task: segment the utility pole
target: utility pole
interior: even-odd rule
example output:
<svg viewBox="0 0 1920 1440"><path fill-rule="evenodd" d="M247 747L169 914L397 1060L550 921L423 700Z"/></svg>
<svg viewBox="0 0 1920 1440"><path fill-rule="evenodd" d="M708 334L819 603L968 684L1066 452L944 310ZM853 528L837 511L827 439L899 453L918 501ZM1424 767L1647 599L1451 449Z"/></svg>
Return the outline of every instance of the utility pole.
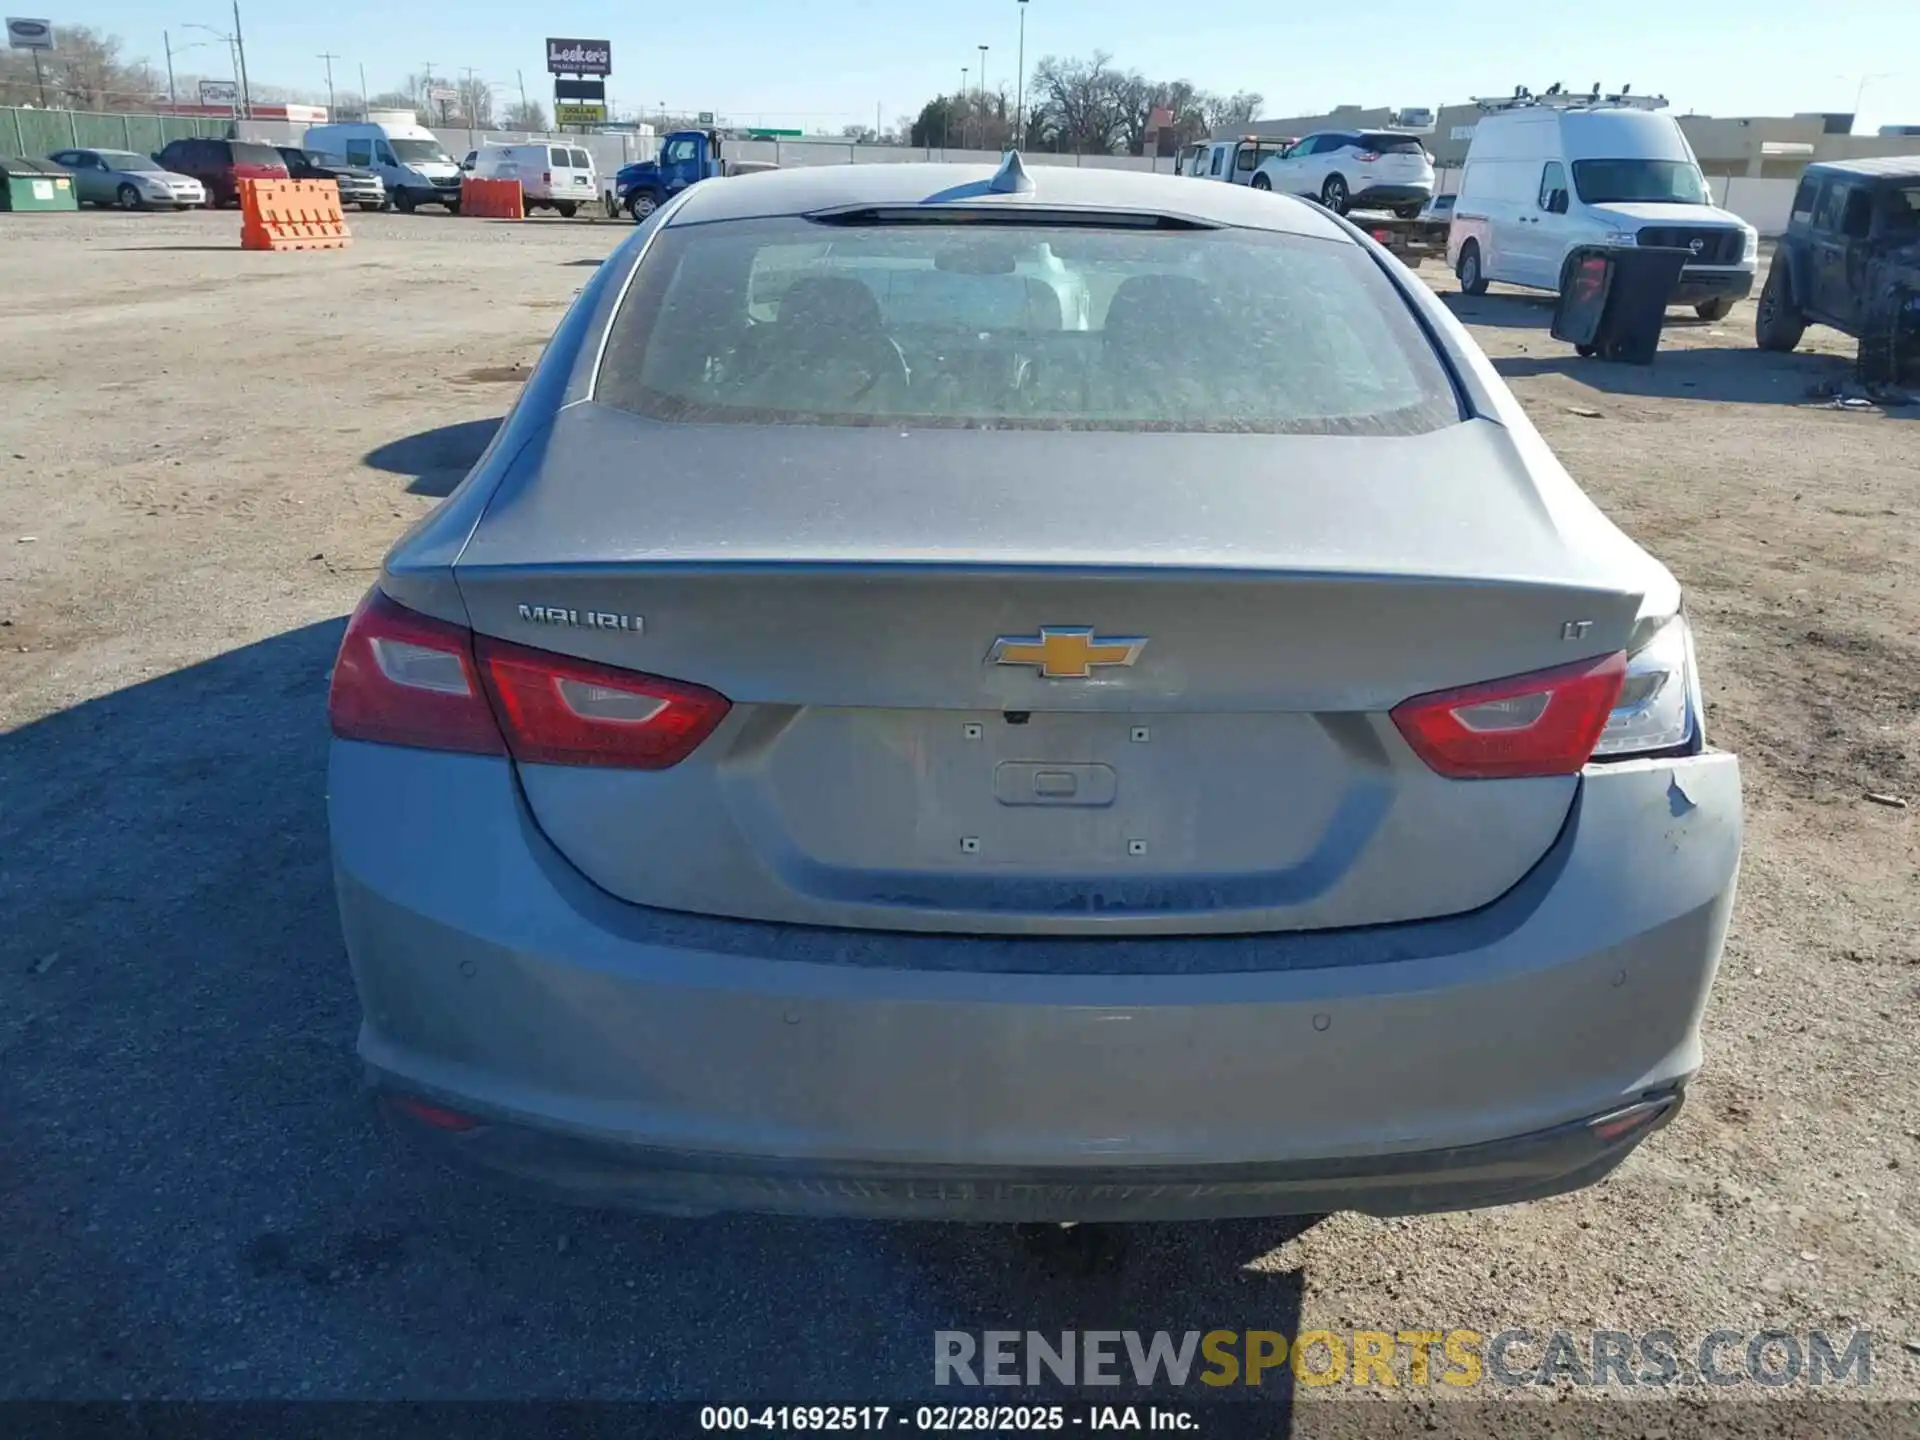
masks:
<svg viewBox="0 0 1920 1440"><path fill-rule="evenodd" d="M163 30L163 45L166 55L169 101L169 106L177 108L177 101L169 32Z"/></svg>
<svg viewBox="0 0 1920 1440"><path fill-rule="evenodd" d="M964 149L967 143L968 127L966 113L964 107L968 99L970 67L962 67L962 83L957 101L962 107L960 118L961 122L960 145Z"/></svg>
<svg viewBox="0 0 1920 1440"><path fill-rule="evenodd" d="M523 72L517 69L516 76L520 93L522 110L522 120L526 119L530 106L528 101Z"/></svg>
<svg viewBox="0 0 1920 1440"><path fill-rule="evenodd" d="M361 102L362 100L360 120L365 121L370 112L370 108L363 63L357 61L360 84Z"/></svg>
<svg viewBox="0 0 1920 1440"><path fill-rule="evenodd" d="M1024 115L1024 31L1028 0L1019 0L1019 38L1017 68L1017 85L1015 139L1016 146L1025 146Z"/></svg>
<svg viewBox="0 0 1920 1440"><path fill-rule="evenodd" d="M328 110L330 119L336 118L334 114L335 108L335 96L331 65L332 59L343 58L329 52L321 54L316 58L322 58L326 65L327 88L329 100Z"/></svg>
<svg viewBox="0 0 1920 1440"><path fill-rule="evenodd" d="M234 39L241 90L241 100L244 114L251 119L250 89L248 80L238 0L234 0L233 9L235 28Z"/></svg>
<svg viewBox="0 0 1920 1440"><path fill-rule="evenodd" d="M473 78L476 72L473 67L461 67L464 78L464 87L461 103L470 127L476 126L477 120L475 113L477 107L475 103L476 95Z"/></svg>

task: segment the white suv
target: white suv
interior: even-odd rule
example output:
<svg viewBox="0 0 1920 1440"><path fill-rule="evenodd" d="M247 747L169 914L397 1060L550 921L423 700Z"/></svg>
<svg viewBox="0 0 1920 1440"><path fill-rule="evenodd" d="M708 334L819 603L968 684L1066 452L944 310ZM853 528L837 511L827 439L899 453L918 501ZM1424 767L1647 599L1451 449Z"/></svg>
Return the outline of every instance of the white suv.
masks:
<svg viewBox="0 0 1920 1440"><path fill-rule="evenodd" d="M1261 165L1251 180L1252 187L1313 197L1340 215L1352 208L1388 208L1402 218L1415 218L1433 195L1434 173L1431 158L1416 135L1390 131L1329 131L1310 134Z"/></svg>

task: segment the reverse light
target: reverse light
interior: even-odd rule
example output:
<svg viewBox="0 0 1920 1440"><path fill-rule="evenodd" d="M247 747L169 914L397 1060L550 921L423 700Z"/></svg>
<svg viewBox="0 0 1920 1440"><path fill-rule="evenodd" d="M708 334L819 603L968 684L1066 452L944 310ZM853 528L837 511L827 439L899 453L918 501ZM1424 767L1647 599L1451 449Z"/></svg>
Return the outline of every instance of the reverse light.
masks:
<svg viewBox="0 0 1920 1440"><path fill-rule="evenodd" d="M1625 678L1594 752L1595 758L1609 758L1676 749L1693 743L1698 722L1697 685L1690 628L1684 616L1676 614L1654 631L1652 638L1629 654Z"/></svg>
<svg viewBox="0 0 1920 1440"><path fill-rule="evenodd" d="M334 671L328 709L334 735L340 738L458 753L509 755L523 763L662 769L678 763L705 741L731 708L724 696L704 687L475 635L469 629L404 608L376 588L365 597L350 621Z"/></svg>
<svg viewBox="0 0 1920 1440"><path fill-rule="evenodd" d="M1535 777L1577 773L1589 760L1613 710L1629 665L1624 651L1599 658L1413 697L1392 709L1391 719L1416 753L1434 771L1449 778L1472 779Z"/></svg>

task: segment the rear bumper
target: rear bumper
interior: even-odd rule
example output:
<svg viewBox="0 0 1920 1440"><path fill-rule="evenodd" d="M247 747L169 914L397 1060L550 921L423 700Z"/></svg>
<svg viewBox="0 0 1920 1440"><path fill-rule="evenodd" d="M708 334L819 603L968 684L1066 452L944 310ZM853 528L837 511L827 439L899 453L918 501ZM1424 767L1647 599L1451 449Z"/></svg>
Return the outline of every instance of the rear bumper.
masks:
<svg viewBox="0 0 1920 1440"><path fill-rule="evenodd" d="M814 1216L1014 1222L1218 1219L1355 1210L1382 1215L1426 1213L1529 1201L1581 1187L1602 1178L1679 1111L1684 1092L1676 1087L1601 1116L1517 1137L1464 1147L1330 1160L1110 1167L992 1167L851 1161L813 1162L624 1146L495 1121L455 1132L413 1118L403 1095L386 1099L385 1113L412 1141L457 1170L502 1178L564 1202L690 1215L743 1211ZM392 1082L375 1069L368 1077L377 1090Z"/></svg>
<svg viewBox="0 0 1920 1440"><path fill-rule="evenodd" d="M1471 916L1375 931L1132 941L1129 974L1102 967L1113 941L952 940L714 920L628 906L591 887L531 824L505 761L335 742L328 797L342 921L365 1016L359 1047L376 1085L481 1116L484 1127L436 1139L457 1158L599 1201L678 1210L733 1209L991 1219L1190 1218L1350 1208L1385 1213L1502 1203L1584 1184L1611 1169L1650 1126L1596 1145L1587 1120L1681 1088L1700 1063L1698 1027L1733 900L1740 842L1738 762L1726 754L1593 768L1555 849L1514 892Z"/></svg>
<svg viewBox="0 0 1920 1440"><path fill-rule="evenodd" d="M1379 183L1357 188L1351 197L1351 205L1358 207L1371 204L1394 205L1418 202L1424 203L1432 198L1432 184L1399 184Z"/></svg>

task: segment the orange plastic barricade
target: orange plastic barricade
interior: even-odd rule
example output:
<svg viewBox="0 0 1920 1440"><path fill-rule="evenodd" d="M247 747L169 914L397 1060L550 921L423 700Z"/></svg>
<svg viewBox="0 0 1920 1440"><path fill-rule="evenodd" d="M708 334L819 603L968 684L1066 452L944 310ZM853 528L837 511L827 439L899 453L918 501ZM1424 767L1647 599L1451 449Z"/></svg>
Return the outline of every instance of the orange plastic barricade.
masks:
<svg viewBox="0 0 1920 1440"><path fill-rule="evenodd" d="M463 178L460 208L462 215L519 220L524 218L524 207L521 183L516 179L483 179L468 176Z"/></svg>
<svg viewBox="0 0 1920 1440"><path fill-rule="evenodd" d="M337 249L348 247L351 238L343 216L337 185L332 181L267 181L242 179L239 183L242 208L241 248L255 250Z"/></svg>

